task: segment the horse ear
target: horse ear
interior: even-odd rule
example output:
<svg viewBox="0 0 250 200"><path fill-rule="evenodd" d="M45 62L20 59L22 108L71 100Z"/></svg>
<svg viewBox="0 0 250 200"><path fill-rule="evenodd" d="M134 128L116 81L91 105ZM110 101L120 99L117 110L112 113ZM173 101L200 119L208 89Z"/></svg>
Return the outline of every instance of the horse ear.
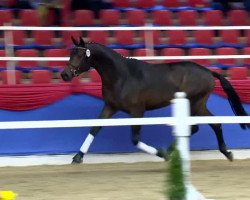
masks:
<svg viewBox="0 0 250 200"><path fill-rule="evenodd" d="M78 43L74 37L72 36L71 35L71 39L75 46L79 45L78 44Z"/></svg>
<svg viewBox="0 0 250 200"><path fill-rule="evenodd" d="M82 38L81 36L80 38L80 45L84 47L85 47L85 43L83 39Z"/></svg>

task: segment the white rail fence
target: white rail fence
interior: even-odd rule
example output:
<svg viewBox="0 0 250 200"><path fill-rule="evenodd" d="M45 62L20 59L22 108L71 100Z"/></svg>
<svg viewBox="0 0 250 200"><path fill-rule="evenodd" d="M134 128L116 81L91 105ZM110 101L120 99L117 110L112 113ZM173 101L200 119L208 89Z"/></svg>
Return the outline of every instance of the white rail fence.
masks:
<svg viewBox="0 0 250 200"><path fill-rule="evenodd" d="M151 26L149 23L149 26L126 27L114 26L116 27L109 26L111 27L49 27L29 26L0 26L0 30L31 30L29 31L36 30L42 30L61 31L109 31L124 30L122 31L129 30L135 30L133 31L139 30L143 31L158 30L249 30L250 26Z"/></svg>

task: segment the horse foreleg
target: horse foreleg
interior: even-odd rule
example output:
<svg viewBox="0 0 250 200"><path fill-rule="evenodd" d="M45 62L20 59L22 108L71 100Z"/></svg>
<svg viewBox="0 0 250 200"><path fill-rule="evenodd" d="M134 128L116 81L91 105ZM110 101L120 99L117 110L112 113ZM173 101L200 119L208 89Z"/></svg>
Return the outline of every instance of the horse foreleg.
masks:
<svg viewBox="0 0 250 200"><path fill-rule="evenodd" d="M79 152L73 157L73 159L72 164L76 164L81 163L83 162L83 158L84 156L87 152L95 137L98 133L102 127L98 126L99 127L93 127L91 128L89 133L82 145ZM111 107L107 105L105 105L102 111L99 116L99 119L111 118L110 117L117 111Z"/></svg>

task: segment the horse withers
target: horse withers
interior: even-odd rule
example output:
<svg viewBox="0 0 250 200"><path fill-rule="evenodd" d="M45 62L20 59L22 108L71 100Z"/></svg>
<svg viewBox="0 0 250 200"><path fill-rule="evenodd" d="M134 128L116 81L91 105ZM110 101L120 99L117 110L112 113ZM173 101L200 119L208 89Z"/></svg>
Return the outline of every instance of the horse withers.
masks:
<svg viewBox="0 0 250 200"><path fill-rule="evenodd" d="M171 100L176 92L185 92L190 102L192 116L212 116L206 105L209 96L212 92L215 85L215 78L219 79L223 89L227 94L230 105L236 116L248 116L243 107L237 94L228 80L221 75L195 63L187 61L164 64L152 64L137 60L124 57L107 47L97 43L90 42L85 43L81 37L79 42L72 38L75 47L71 51L69 61L61 74L64 81L70 81L75 77L89 70L91 66L96 69L100 76L102 81L102 90L104 105L99 117L100 119L109 118L118 111L123 111L136 118L143 117L145 111L160 108L169 105ZM160 157L165 158L167 154L165 150L155 148L146 144L140 140L140 135L141 125L135 125L131 127L132 133L131 138L134 145L141 150ZM80 150L73 158L72 163L81 163L91 144L101 127L92 127ZM224 154L228 160L233 161L233 154L228 150L224 141L221 124L209 124L215 133L217 139L220 152ZM191 134L196 133L199 129L198 125L194 125L191 130ZM243 129L250 128L250 124L240 124Z"/></svg>

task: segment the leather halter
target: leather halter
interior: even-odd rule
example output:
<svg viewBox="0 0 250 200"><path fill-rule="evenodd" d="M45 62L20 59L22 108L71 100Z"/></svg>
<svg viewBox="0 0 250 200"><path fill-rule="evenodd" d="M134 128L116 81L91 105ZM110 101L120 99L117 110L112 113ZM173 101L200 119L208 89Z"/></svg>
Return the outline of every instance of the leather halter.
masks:
<svg viewBox="0 0 250 200"><path fill-rule="evenodd" d="M74 77L79 76L81 74L80 70L80 66L77 67L73 65L70 63L68 63L68 65L70 69L70 70ZM81 57L83 58L80 59L80 64L81 62L84 57L87 62L88 56L87 57L86 52L88 49L84 47L76 47L74 48L82 50L84 51L83 55L84 54L86 55Z"/></svg>

